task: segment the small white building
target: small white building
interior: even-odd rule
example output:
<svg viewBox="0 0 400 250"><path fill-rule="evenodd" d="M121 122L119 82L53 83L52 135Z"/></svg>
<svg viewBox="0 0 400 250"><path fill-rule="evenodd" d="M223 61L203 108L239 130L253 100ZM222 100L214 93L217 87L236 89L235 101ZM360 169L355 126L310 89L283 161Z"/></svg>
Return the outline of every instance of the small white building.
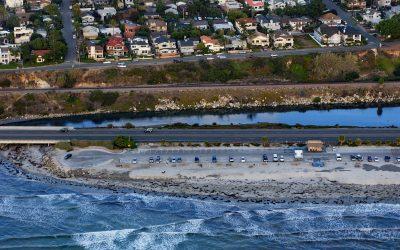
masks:
<svg viewBox="0 0 400 250"><path fill-rule="evenodd" d="M303 150L294 150L294 159L297 160L303 160L304 156L303 155Z"/></svg>
<svg viewBox="0 0 400 250"><path fill-rule="evenodd" d="M22 27L14 27L14 39L16 44L20 44L29 42L31 37L34 32L33 29L27 28L24 26L20 26Z"/></svg>
<svg viewBox="0 0 400 250"><path fill-rule="evenodd" d="M370 23L374 24L378 24L381 20L382 22L381 14L380 12L372 9L367 9L362 15L363 20Z"/></svg>
<svg viewBox="0 0 400 250"><path fill-rule="evenodd" d="M4 2L6 7L9 8L18 8L23 7L24 1L22 0L5 0L5 2Z"/></svg>

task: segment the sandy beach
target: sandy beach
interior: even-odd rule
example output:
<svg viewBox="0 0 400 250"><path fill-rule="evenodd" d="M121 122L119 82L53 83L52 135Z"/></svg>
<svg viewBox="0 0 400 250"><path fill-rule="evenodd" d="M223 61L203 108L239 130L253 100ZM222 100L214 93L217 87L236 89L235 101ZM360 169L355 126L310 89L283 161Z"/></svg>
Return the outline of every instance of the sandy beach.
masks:
<svg viewBox="0 0 400 250"><path fill-rule="evenodd" d="M165 194L177 196L243 201L273 203L329 203L342 204L383 202L390 203L398 203L400 196L400 165L393 162L384 162L382 158L379 162L354 162L344 157L342 162L337 162L334 156L338 151L344 155L355 148L338 148L324 155L325 166L321 168L312 167L311 163L315 155L306 155L302 161L296 161L285 156L285 162L271 162L265 163L257 158L260 152L278 152L281 148L258 149L252 148L223 149L219 148L195 149L182 149L142 148L132 151L109 151L99 148L77 149L71 152L72 156L69 160L64 159L66 152L50 147L8 147L1 151L2 155L25 173L29 173L42 181L57 181L68 182L75 185L85 185L110 189L118 191L127 190L135 192ZM158 152L174 153L180 152L183 159L182 163L171 163L166 159L159 163L149 163L143 160L134 164L130 161L138 156L147 156ZM196 163L189 160L189 155L200 154L203 159L209 150L219 155L220 162L212 164L208 162ZM390 148L383 148L361 147L356 149L365 154L371 152L395 152ZM235 162L224 161L220 155L237 153ZM240 161L241 155L245 155L246 162Z"/></svg>

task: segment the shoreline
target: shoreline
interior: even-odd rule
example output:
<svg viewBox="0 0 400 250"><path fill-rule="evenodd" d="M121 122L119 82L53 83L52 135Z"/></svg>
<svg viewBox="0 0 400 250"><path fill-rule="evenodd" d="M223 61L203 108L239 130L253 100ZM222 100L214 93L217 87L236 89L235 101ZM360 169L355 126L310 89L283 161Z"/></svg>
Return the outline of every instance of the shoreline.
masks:
<svg viewBox="0 0 400 250"><path fill-rule="evenodd" d="M111 111L107 112L95 112L79 114L62 114L51 116L46 116L34 118L11 118L0 120L0 126L25 126L30 125L34 126L38 125L51 123L59 126L63 124L65 119L66 119L72 122L80 122L89 119L95 122L100 122L109 119L120 119L158 117L178 116L197 115L221 115L263 112L276 112L280 113L296 111L297 112L304 112L317 110L326 111L338 109L361 109L376 108L381 109L387 107L400 107L400 101L394 101L392 102L377 102L343 103L312 104L286 105L254 107L226 108L215 108L174 110L151 111L115 112ZM270 125L282 125L292 127L296 127L296 125L292 125L276 123L270 123ZM311 126L315 128L320 126L316 126L305 124L299 124L304 127ZM319 127L347 127L349 126L321 126ZM246 124L256 126L257 123L253 124Z"/></svg>
<svg viewBox="0 0 400 250"><path fill-rule="evenodd" d="M344 205L364 203L389 203L396 204L400 203L400 184L378 185L365 185L341 183L323 178L315 178L310 181L295 180L290 182L275 180L236 180L222 179L217 177L205 178L201 177L195 178L184 176L180 178L131 178L130 174L123 168L118 173L102 170L94 172L80 168L67 171L61 169L58 163L54 161L53 149L45 147L35 150L19 147L10 147L8 152L3 151L9 161L18 160L21 164L14 164L16 169L21 171L30 178L51 183L60 183L68 185L108 190L115 192L131 192L146 195L168 196L199 199L204 200L219 200L227 202L249 202L271 204L301 204L305 203L316 204L340 204Z"/></svg>

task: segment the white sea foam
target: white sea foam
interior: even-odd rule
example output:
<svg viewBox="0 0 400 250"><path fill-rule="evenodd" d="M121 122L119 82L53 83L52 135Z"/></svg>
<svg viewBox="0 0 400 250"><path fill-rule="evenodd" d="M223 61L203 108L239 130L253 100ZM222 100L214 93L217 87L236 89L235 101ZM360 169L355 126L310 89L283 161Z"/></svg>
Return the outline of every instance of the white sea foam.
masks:
<svg viewBox="0 0 400 250"><path fill-rule="evenodd" d="M73 240L78 244L86 249L91 249L95 250L106 249L110 250L117 249L121 249L121 245L132 232L134 232L134 229L125 229L121 230L113 230L107 231L91 232L73 235Z"/></svg>

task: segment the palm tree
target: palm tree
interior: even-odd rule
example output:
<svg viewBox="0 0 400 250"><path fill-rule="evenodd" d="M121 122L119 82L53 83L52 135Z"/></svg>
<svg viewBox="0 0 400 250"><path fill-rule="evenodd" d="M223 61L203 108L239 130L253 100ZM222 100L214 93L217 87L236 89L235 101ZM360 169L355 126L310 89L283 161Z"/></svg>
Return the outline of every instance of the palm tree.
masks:
<svg viewBox="0 0 400 250"><path fill-rule="evenodd" d="M345 136L341 135L338 137L338 141L340 145L343 145L344 144L346 140Z"/></svg>

